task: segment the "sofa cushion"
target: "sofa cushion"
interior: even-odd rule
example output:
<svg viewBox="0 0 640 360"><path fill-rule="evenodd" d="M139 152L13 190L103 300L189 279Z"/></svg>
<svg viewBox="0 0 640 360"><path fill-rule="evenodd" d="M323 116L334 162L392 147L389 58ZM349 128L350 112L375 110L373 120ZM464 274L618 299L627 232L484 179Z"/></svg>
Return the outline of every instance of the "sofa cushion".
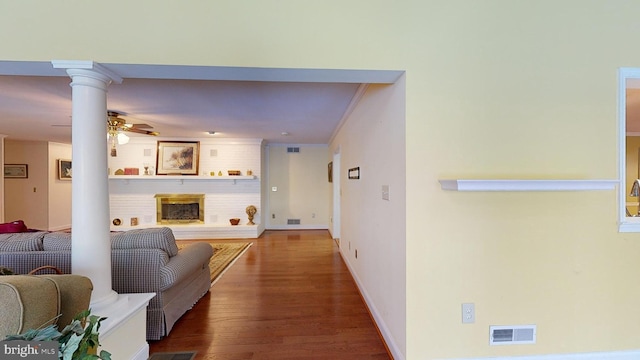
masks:
<svg viewBox="0 0 640 360"><path fill-rule="evenodd" d="M43 249L46 251L70 251L72 243L71 238L71 233L63 232L52 232L44 234L43 243Z"/></svg>
<svg viewBox="0 0 640 360"><path fill-rule="evenodd" d="M26 232L22 233L10 233L0 234L0 252L9 252L32 251L39 251L43 250L43 238L46 232Z"/></svg>
<svg viewBox="0 0 640 360"><path fill-rule="evenodd" d="M42 327L55 323L56 317L60 312L60 297L57 285L49 279L36 276L22 275L0 276L0 300L4 304L0 309L0 337L2 340L6 336L12 334L18 334L30 329L34 329ZM41 301L46 298L49 301Z"/></svg>
<svg viewBox="0 0 640 360"><path fill-rule="evenodd" d="M166 252L170 258L178 254L178 249L175 238L171 229L167 227L158 228L136 229L112 234L112 249L144 249L148 248L153 249L160 249Z"/></svg>
<svg viewBox="0 0 640 360"><path fill-rule="evenodd" d="M18 220L12 222L0 224L0 233L13 233L24 232L28 231L28 229L24 223L23 220Z"/></svg>

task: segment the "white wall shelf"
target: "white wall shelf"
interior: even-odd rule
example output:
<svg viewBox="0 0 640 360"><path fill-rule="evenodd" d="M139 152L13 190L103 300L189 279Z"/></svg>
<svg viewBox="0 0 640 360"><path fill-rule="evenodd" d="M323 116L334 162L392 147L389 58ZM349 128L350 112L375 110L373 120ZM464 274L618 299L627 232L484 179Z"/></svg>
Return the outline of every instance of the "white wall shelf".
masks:
<svg viewBox="0 0 640 360"><path fill-rule="evenodd" d="M108 177L109 179L136 180L189 180L202 181L231 180L252 180L258 178L254 175L250 176L202 176L168 175L113 175Z"/></svg>
<svg viewBox="0 0 640 360"><path fill-rule="evenodd" d="M617 180L524 180L492 179L441 179L439 181L443 190L454 191L520 191L582 191L605 190L613 190L620 182Z"/></svg>
<svg viewBox="0 0 640 360"><path fill-rule="evenodd" d="M195 176L173 175L124 175L115 175L109 176L109 180L122 180L125 184L131 181L176 181L182 184L186 181L192 182L193 181L224 181L231 180L235 184L237 180L254 180L258 178L254 175L250 176Z"/></svg>

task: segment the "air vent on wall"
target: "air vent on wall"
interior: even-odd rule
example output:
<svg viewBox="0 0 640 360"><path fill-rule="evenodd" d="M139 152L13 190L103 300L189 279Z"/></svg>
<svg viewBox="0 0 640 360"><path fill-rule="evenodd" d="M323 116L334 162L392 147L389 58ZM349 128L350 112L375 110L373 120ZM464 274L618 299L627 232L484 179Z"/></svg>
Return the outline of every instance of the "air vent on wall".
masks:
<svg viewBox="0 0 640 360"><path fill-rule="evenodd" d="M288 219L287 221L287 225L299 225L300 223L300 219Z"/></svg>
<svg viewBox="0 0 640 360"><path fill-rule="evenodd" d="M298 147L287 147L287 153L298 153L300 152L300 148Z"/></svg>
<svg viewBox="0 0 640 360"><path fill-rule="evenodd" d="M516 326L490 326L490 345L503 345L526 344L535 344L536 340L536 325L520 325Z"/></svg>

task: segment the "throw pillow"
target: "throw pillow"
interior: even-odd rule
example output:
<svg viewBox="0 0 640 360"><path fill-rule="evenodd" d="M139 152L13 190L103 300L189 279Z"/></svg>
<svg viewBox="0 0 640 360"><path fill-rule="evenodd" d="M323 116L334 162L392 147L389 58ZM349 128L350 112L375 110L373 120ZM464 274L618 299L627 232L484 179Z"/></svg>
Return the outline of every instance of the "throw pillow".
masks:
<svg viewBox="0 0 640 360"><path fill-rule="evenodd" d="M19 220L11 222L0 224L0 233L13 233L24 232L28 231L27 227L26 226L23 221L24 220Z"/></svg>

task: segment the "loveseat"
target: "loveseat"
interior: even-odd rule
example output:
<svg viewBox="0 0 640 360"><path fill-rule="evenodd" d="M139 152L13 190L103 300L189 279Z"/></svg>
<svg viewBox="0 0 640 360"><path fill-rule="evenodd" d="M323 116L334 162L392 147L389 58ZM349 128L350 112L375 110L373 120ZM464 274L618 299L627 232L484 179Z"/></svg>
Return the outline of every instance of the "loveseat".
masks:
<svg viewBox="0 0 640 360"><path fill-rule="evenodd" d="M112 255L112 288L119 293L157 293L147 306L147 340L157 340L168 334L178 319L196 303L210 288L209 261L213 254L213 248L207 243L193 243L179 250L171 228L162 227L111 233ZM28 232L0 234L0 265L11 269L17 274L26 274L36 268L47 265L55 267L65 274L71 273L71 234L66 232L51 232L38 231Z"/></svg>

